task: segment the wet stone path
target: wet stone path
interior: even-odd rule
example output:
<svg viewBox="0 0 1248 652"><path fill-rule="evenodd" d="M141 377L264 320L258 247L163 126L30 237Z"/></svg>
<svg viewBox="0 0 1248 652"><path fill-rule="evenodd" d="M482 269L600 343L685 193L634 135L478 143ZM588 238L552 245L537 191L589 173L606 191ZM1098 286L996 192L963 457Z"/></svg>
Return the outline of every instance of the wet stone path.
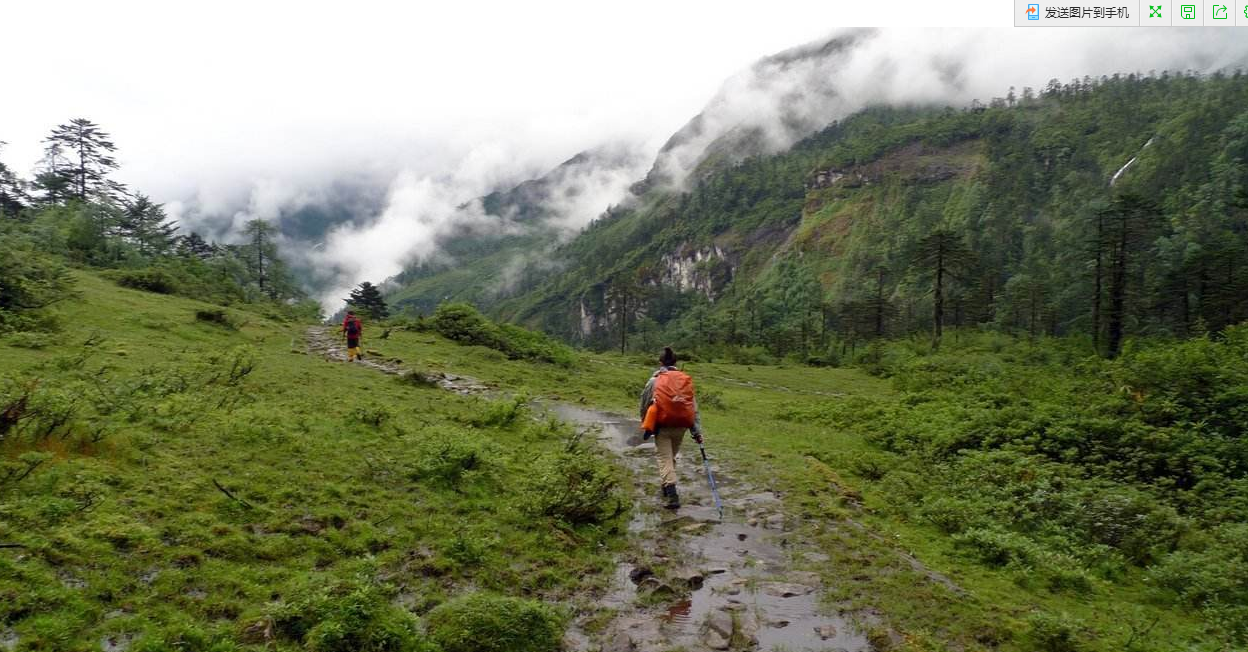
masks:
<svg viewBox="0 0 1248 652"><path fill-rule="evenodd" d="M696 443L687 435L677 465L683 507L673 512L660 507L653 442L641 442L638 420L569 404L543 402L534 406L595 434L634 475L638 488L633 521L629 524L630 550L620 561L609 590L582 609L565 640L565 649L581 652L661 652L677 648L692 652L712 650L751 650L795 652L867 652L872 647L848 619L821 605L821 575L804 569L816 567L827 559L804 543L789 529L797 523L784 513L779 497L721 473L721 465L713 458L714 432L706 437L724 508L722 522L711 495ZM346 356L341 340L333 336L329 327L314 327L307 330L306 352L345 363ZM433 378L442 388L462 394L485 394L489 389L475 379L445 374ZM400 361L366 355L361 364L395 376L407 372ZM604 612L610 619L603 628Z"/></svg>
<svg viewBox="0 0 1248 652"><path fill-rule="evenodd" d="M595 430L604 445L619 455L638 480L637 510L630 526L631 552L622 559L609 592L594 604L615 613L608 625L594 638L573 629L566 648L591 652L658 652L676 647L688 650L783 650L787 652L869 651L870 645L845 617L830 612L820 604L821 579L815 572L792 570L816 565L825 559L802 544L789 529L794 523L784 514L779 498L772 492L760 491L720 473L720 464L711 459L725 509L724 521L719 519L695 442L687 435L677 464L683 507L674 512L659 507L654 443L640 441L639 421L563 403L546 406L561 419ZM599 620L601 613L586 613L581 624ZM713 451L712 432L706 437Z"/></svg>

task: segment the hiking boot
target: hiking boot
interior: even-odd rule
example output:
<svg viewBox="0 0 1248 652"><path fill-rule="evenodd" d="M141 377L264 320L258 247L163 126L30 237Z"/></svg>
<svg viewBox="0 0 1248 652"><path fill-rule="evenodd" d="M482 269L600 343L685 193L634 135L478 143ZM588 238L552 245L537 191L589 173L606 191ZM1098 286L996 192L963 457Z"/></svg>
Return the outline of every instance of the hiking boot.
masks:
<svg viewBox="0 0 1248 652"><path fill-rule="evenodd" d="M680 506L680 502L676 485L674 484L662 486L662 490L665 501L663 506L668 509L678 509Z"/></svg>

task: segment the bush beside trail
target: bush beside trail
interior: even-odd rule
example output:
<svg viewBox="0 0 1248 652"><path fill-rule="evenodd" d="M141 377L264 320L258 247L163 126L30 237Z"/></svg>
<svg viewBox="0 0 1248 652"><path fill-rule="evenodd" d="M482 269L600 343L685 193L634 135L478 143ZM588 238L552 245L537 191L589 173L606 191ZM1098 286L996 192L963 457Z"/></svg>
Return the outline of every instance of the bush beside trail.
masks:
<svg viewBox="0 0 1248 652"><path fill-rule="evenodd" d="M526 359L542 361L564 366L571 366L575 361L575 353L568 347L544 334L528 330L512 324L497 324L484 317L476 308L464 303L447 303L439 306L431 318L432 328L442 336L462 344L483 346L500 351L512 359Z"/></svg>

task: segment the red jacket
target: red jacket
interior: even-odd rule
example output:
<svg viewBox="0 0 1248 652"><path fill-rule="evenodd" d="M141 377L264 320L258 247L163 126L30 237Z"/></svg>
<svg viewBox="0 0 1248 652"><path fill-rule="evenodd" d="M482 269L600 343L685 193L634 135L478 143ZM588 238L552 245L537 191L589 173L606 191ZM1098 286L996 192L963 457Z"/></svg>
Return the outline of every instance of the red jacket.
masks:
<svg viewBox="0 0 1248 652"><path fill-rule="evenodd" d="M343 333L348 333L348 324L353 321L356 328L356 339L362 335L362 323L358 316L349 315L344 318L341 329Z"/></svg>

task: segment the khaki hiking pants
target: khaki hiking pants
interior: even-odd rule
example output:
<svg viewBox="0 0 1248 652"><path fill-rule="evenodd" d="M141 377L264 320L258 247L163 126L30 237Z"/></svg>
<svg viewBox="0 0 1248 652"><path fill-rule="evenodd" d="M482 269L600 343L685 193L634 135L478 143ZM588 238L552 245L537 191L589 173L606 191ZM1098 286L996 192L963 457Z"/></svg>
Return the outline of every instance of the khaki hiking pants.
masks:
<svg viewBox="0 0 1248 652"><path fill-rule="evenodd" d="M686 428L660 428L655 437L655 444L661 481L663 485L674 485L678 481L675 467L675 460L686 432Z"/></svg>

